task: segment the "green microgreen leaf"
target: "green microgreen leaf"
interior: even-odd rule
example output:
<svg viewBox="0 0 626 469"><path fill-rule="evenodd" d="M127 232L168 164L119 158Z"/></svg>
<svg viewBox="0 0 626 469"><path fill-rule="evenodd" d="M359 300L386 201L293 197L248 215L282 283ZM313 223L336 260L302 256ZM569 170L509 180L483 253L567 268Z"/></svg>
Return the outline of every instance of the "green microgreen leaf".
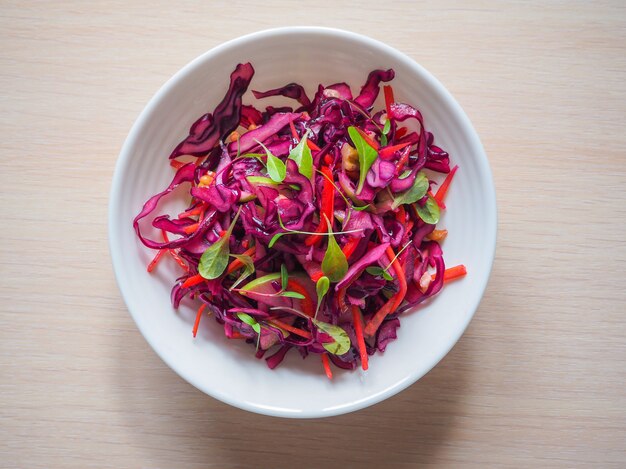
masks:
<svg viewBox="0 0 626 469"><path fill-rule="evenodd" d="M201 276L207 279L215 279L222 275L227 266L230 253L229 240L233 229L237 221L241 211L241 206L225 234L225 235L204 251L200 259L198 270Z"/></svg>
<svg viewBox="0 0 626 469"><path fill-rule="evenodd" d="M313 175L313 160L311 151L307 144L307 137L305 134L301 139L297 146L293 148L289 154L288 158L295 161L301 174L310 180Z"/></svg>
<svg viewBox="0 0 626 469"><path fill-rule="evenodd" d="M421 170L416 176L414 183L411 188L394 196L394 201L391 207L394 210L403 204L412 204L423 198L426 194L429 188L429 181L426 175Z"/></svg>
<svg viewBox="0 0 626 469"><path fill-rule="evenodd" d="M257 140L254 140L265 150L267 158L267 168L268 174L272 180L278 183L282 182L286 176L286 167L282 160L273 155L270 151L264 144Z"/></svg>
<svg viewBox="0 0 626 469"><path fill-rule="evenodd" d="M279 224L286 232L277 233L273 236L268 245L269 248L272 248L275 243L283 236L291 234L317 235L320 236L330 236L340 234L348 234L358 232L362 232L364 229L359 229L343 231L335 232L330 231L327 233L321 233L311 232L296 230L292 230L286 227L281 218L279 214L278 217Z"/></svg>
<svg viewBox="0 0 626 469"><path fill-rule="evenodd" d="M356 194L359 195L362 189L368 172L375 160L377 159L378 155L377 151L366 142L354 126L350 126L348 129L349 134L357 150L360 168L359 167L360 174L359 179L359 183L357 187Z"/></svg>
<svg viewBox="0 0 626 469"><path fill-rule="evenodd" d="M327 351L336 355L344 355L350 348L350 340L345 330L341 327L317 320L313 318L312 321L316 327L330 336L335 341L333 342L321 344Z"/></svg>
<svg viewBox="0 0 626 469"><path fill-rule="evenodd" d="M389 274L387 270L379 266L371 266L366 268L366 272L376 277L381 276L386 280L389 281L393 281L393 277Z"/></svg>
<svg viewBox="0 0 626 469"><path fill-rule="evenodd" d="M381 145L382 147L387 146L388 142L388 140L387 136L389 132L391 127L391 123L389 119L387 119L383 127L381 137Z"/></svg>
<svg viewBox="0 0 626 469"><path fill-rule="evenodd" d="M254 273L255 269L253 258L247 255L235 255L231 254L231 256L241 261L244 265L244 269L235 283L231 286L230 290L232 290L238 286L242 282L247 278Z"/></svg>
<svg viewBox="0 0 626 469"><path fill-rule="evenodd" d="M433 197L429 196L424 206L420 206L419 204L415 204L418 214L423 221L428 224L435 224L439 222L440 216L440 208L437 202Z"/></svg>
<svg viewBox="0 0 626 469"><path fill-rule="evenodd" d="M287 289L288 279L288 273L287 268L285 264L281 264L281 290L283 290L283 291Z"/></svg>
<svg viewBox="0 0 626 469"><path fill-rule="evenodd" d="M346 256L345 255L336 241L330 228L331 224L329 220L326 221L329 228L328 235L329 235L328 244L321 266L323 273L332 282L338 282L343 279L349 267Z"/></svg>
<svg viewBox="0 0 626 469"><path fill-rule="evenodd" d="M357 211L363 211L370 207L370 204L368 204L364 206L352 206L353 209Z"/></svg>
<svg viewBox="0 0 626 469"><path fill-rule="evenodd" d="M299 293L290 291L284 291L280 293L279 292L278 296L287 297L297 299L305 299L305 296Z"/></svg>
<svg viewBox="0 0 626 469"><path fill-rule="evenodd" d="M329 278L323 275L316 283L317 302L317 306L316 311L314 316L316 317L321 305L322 300L329 290L330 284Z"/></svg>

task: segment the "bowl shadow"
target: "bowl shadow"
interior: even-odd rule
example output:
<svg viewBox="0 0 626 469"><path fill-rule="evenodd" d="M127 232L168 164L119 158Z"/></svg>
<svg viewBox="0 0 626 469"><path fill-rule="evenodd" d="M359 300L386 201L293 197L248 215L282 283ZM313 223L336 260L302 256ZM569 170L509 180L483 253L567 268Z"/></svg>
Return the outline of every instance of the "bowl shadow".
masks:
<svg viewBox="0 0 626 469"><path fill-rule="evenodd" d="M112 387L117 399L118 410L129 433L127 440L139 454L141 466L168 467L206 467L208 463L221 467L314 467L390 467L408 463L427 463L435 458L448 439L455 419L462 414L467 385L471 384L472 340L461 339L454 348L435 368L413 385L399 394L374 406L352 413L330 418L305 420L285 419L254 414L231 407L204 394L187 383L170 370L152 351L133 325L117 334L118 367Z"/></svg>

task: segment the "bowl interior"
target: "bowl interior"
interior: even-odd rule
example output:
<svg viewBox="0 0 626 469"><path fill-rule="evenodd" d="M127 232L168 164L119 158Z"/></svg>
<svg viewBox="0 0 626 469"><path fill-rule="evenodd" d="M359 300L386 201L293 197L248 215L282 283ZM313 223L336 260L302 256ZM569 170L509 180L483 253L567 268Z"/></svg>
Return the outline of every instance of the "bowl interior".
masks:
<svg viewBox="0 0 626 469"><path fill-rule="evenodd" d="M349 33L318 28L290 28L259 33L229 42L201 56L182 70L159 91L136 122L122 150L113 182L110 210L110 243L115 272L127 306L142 333L162 359L185 379L206 393L238 407L261 413L291 417L312 417L339 414L371 405L405 388L430 370L451 348L467 326L480 300L490 272L495 244L496 211L491 173L480 142L468 119L455 101L431 75L406 56L378 42ZM397 76L393 82L396 99L417 106L424 114L426 128L434 133L436 143L449 152L453 163L460 167L446 201L448 208L439 224L450 232L443 246L447 266L465 263L469 273L465 279L447 285L437 297L403 317L397 340L389 345L386 352L372 357L368 373L337 371L332 382L325 378L318 357L312 356L303 361L297 352L291 351L279 369L269 370L264 361L255 359L253 346L234 340L228 340L213 319L203 318L197 339L192 339L191 330L195 313L189 302L176 311L172 308L169 296L173 280L181 273L173 262L163 262L151 276L145 268L154 254L139 242L132 229L132 220L147 199L167 186L174 174L167 162L170 151L186 134L191 123L218 103L226 90L230 73L237 63L251 61L256 71L251 88L258 90L274 88L293 81L301 83L312 97L318 83L329 84L345 80L357 94L370 71L376 68L394 68ZM183 207L175 198L159 207L165 211ZM285 97L262 103L291 104ZM243 102L255 102L249 90Z"/></svg>

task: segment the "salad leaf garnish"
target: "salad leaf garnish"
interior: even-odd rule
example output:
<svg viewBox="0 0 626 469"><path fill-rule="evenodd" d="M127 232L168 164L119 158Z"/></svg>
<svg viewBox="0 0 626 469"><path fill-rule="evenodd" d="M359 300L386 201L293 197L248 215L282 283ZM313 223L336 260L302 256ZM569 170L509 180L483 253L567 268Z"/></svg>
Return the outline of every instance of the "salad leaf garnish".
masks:
<svg viewBox="0 0 626 469"><path fill-rule="evenodd" d="M307 144L307 137L306 133L301 139L297 146L293 148L289 154L288 158L295 161L301 174L309 179L311 179L313 175L313 160L311 151Z"/></svg>
<svg viewBox="0 0 626 469"><path fill-rule="evenodd" d="M297 299L305 299L305 296L299 293L291 291L282 291L284 292L280 292L277 296L287 297Z"/></svg>
<svg viewBox="0 0 626 469"><path fill-rule="evenodd" d="M329 232L328 244L326 252L322 261L321 267L324 274L331 282L338 282L342 280L349 268L346 256L345 255L336 241L330 228L331 224L328 220Z"/></svg>
<svg viewBox="0 0 626 469"><path fill-rule="evenodd" d="M420 206L419 204L415 204L418 214L423 221L428 224L435 224L439 222L440 216L440 208L436 200L431 196L429 196L424 206Z"/></svg>
<svg viewBox="0 0 626 469"><path fill-rule="evenodd" d="M329 278L325 276L321 276L316 283L317 302L317 306L314 318L315 316L316 318L318 313L321 305L322 300L329 290L330 284Z"/></svg>
<svg viewBox="0 0 626 469"><path fill-rule="evenodd" d="M344 355L350 348L350 340L345 330L341 327L317 320L313 318L312 321L316 327L324 332L334 339L334 342L328 343L323 343L322 345L327 351L336 355Z"/></svg>
<svg viewBox="0 0 626 469"><path fill-rule="evenodd" d="M359 195L362 190L368 172L375 160L377 159L378 155L377 151L366 142L354 126L349 126L348 132L357 150L360 168L359 182L357 187L356 194Z"/></svg>
<svg viewBox="0 0 626 469"><path fill-rule="evenodd" d="M429 188L429 181L426 175L421 170L416 176L413 186L405 191L397 194L394 197L394 201L391 207L394 210L403 204L412 204L423 198L426 194Z"/></svg>
<svg viewBox="0 0 626 469"><path fill-rule="evenodd" d="M366 272L374 276L382 276L385 280L389 281L393 281L393 277L389 274L387 270L379 266L371 266L366 268Z"/></svg>
<svg viewBox="0 0 626 469"><path fill-rule="evenodd" d="M267 157L267 168L268 174L272 180L278 183L282 182L286 176L286 167L282 160L273 155L267 147L260 141L256 140L257 143L265 150Z"/></svg>
<svg viewBox="0 0 626 469"><path fill-rule="evenodd" d="M235 283L231 286L230 290L233 290L235 288L255 271L254 261L251 256L245 255L235 255L231 254L231 256L237 259L244 264L244 269Z"/></svg>
<svg viewBox="0 0 626 469"><path fill-rule="evenodd" d="M285 264L281 264L281 287L282 291L287 289L288 281L288 273L287 268Z"/></svg>
<svg viewBox="0 0 626 469"><path fill-rule="evenodd" d="M293 234L315 235L322 236L329 236L337 234L348 234L356 232L362 232L364 229L359 229L343 231L335 232L330 231L330 229L328 233L321 233L311 232L296 230L292 230L286 227L282 221L282 220L279 214L278 219L280 225L282 229L286 230L286 232L276 233L271 239L268 245L269 248L272 248L275 243L283 236Z"/></svg>
<svg viewBox="0 0 626 469"><path fill-rule="evenodd" d="M391 123L390 119L387 119L383 127L382 131L381 140L381 146L385 147L388 143L388 139L387 136L389 132L391 127Z"/></svg>
<svg viewBox="0 0 626 469"><path fill-rule="evenodd" d="M239 217L241 211L240 207L226 233L221 238L203 252L198 267L198 271L201 276L209 280L217 278L224 272L227 266L230 253L229 241L234 227Z"/></svg>

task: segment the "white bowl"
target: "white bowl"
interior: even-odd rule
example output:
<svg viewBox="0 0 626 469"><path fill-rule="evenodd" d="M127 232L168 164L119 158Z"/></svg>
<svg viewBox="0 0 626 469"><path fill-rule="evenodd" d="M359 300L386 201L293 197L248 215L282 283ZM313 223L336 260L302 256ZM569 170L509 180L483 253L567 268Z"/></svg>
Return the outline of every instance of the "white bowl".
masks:
<svg viewBox="0 0 626 469"><path fill-rule="evenodd" d="M467 116L447 90L427 71L404 54L380 42L346 31L313 27L275 29L256 33L230 41L207 52L184 67L157 92L136 121L120 153L112 185L109 213L110 248L116 277L127 306L140 331L159 356L184 379L204 392L224 402L249 411L283 417L306 418L330 416L354 411L379 402L401 391L419 379L441 360L458 340L470 321L485 290L493 261L496 239L496 211L494 187L488 161L478 137ZM439 225L450 231L443 245L445 262L450 266L460 263L467 265L468 275L463 279L446 285L438 296L402 318L397 340L390 343L385 353L371 357L369 372L336 372L332 382L325 378L320 362L314 355L304 360L293 350L276 370L270 370L264 361L254 358L254 347L239 341L226 339L221 328L210 318L204 318L197 339L192 338L191 330L195 313L188 303L175 312L170 303L170 289L179 272L174 262L163 261L152 275L146 272L146 266L154 254L138 241L132 227L132 220L147 199L167 186L173 174L167 160L171 150L185 136L191 123L218 103L227 89L230 73L237 63L251 61L256 71L250 89L265 90L294 81L304 85L311 97L318 83L329 84L345 80L357 93L371 69L392 68L397 72L393 84L396 99L417 106L424 115L426 128L435 134L435 142L450 153L452 162L460 166L446 201L448 208ZM243 102L255 102L249 90Z"/></svg>

